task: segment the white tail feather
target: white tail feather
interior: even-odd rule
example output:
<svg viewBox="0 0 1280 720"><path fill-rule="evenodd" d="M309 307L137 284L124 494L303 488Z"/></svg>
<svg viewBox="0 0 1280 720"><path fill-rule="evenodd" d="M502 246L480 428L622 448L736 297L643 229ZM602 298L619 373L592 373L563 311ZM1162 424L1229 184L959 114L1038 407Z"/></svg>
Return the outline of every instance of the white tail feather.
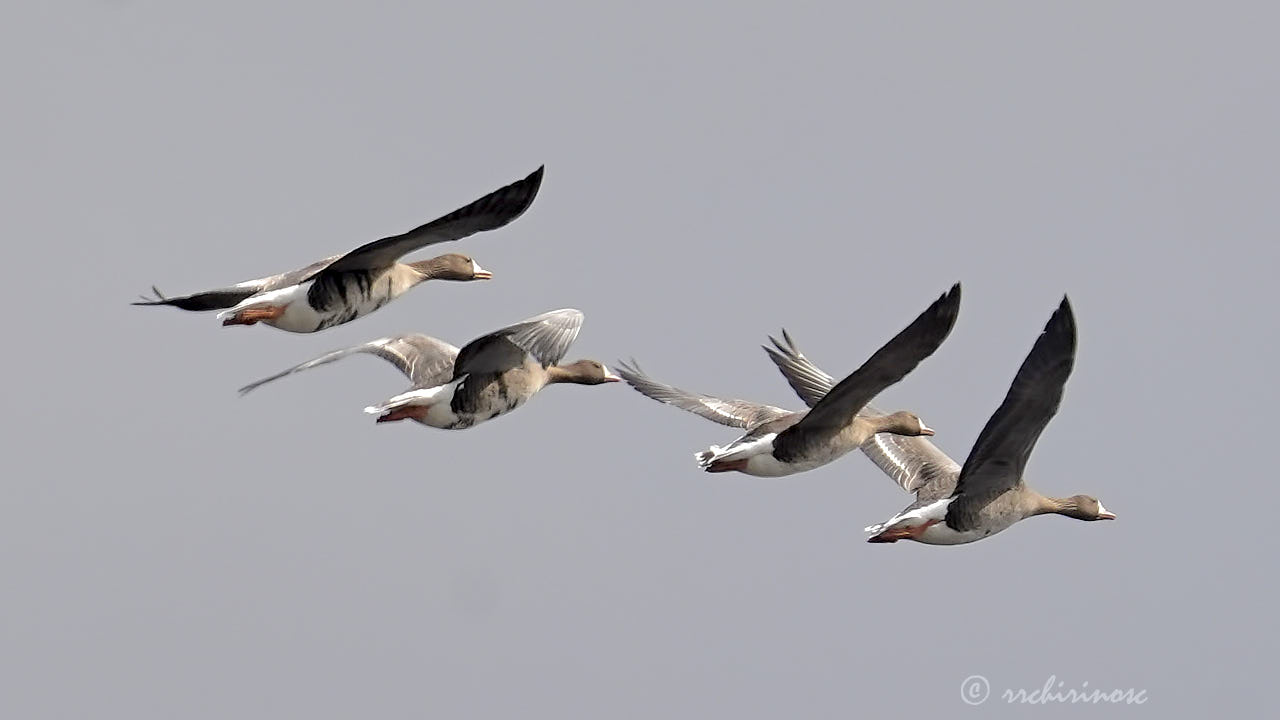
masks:
<svg viewBox="0 0 1280 720"><path fill-rule="evenodd" d="M306 287L296 285L257 294L245 299L236 305L219 313L216 319L221 320L232 318L245 309L254 307L278 305L286 305L302 296L305 296Z"/></svg>
<svg viewBox="0 0 1280 720"><path fill-rule="evenodd" d="M393 409L413 405L428 406L441 402L450 402L456 388L460 381L455 382L430 388L412 390L392 397L378 405L372 405L365 408L365 412L371 414L381 413Z"/></svg>
<svg viewBox="0 0 1280 720"><path fill-rule="evenodd" d="M708 449L694 454L699 466L704 469L708 467L724 452L724 448L712 444Z"/></svg>
<svg viewBox="0 0 1280 720"><path fill-rule="evenodd" d="M917 508L908 512L902 512L883 523L863 528L866 533L879 533L887 529L900 525L911 527L920 525L931 520L940 521L945 519L948 507L954 498L948 497L937 500L925 506Z"/></svg>

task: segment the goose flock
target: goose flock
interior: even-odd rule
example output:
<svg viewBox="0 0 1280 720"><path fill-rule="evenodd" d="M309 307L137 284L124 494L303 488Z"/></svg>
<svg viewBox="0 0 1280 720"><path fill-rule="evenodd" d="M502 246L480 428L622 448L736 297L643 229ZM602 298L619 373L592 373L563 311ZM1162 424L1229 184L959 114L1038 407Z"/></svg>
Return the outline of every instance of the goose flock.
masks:
<svg viewBox="0 0 1280 720"><path fill-rule="evenodd" d="M808 409L794 411L744 400L718 398L666 385L643 372L636 361L617 363L617 375L595 359L562 363L585 318L576 308L549 311L480 336L460 347L417 332L396 335L329 352L242 387L242 394L284 377L361 352L392 362L410 381L411 388L366 409L381 423L408 419L440 429L465 429L515 410L548 385L563 383L594 385L623 381L646 397L743 431L741 437L695 454L698 466L708 473L735 472L764 477L785 476L818 468L858 449L916 500L902 511L866 529L873 544L909 540L932 545L964 544L991 536L1030 516L1052 513L1087 521L1115 519L1097 499L1083 494L1059 499L1041 494L1024 483L1024 468L1039 436L1058 409L1076 351L1076 325L1070 303L1064 295L1015 376L1006 397L987 422L962 466L926 439L935 432L913 411L882 412L870 402L935 352L951 332L959 313L961 286L956 283L849 375L838 381L803 355L787 331L763 349ZM426 280L483 281L493 276L469 256L453 253L406 264L401 258L424 247L502 228L529 209L542 185L543 166L529 175L406 233L384 238L292 271L183 296L167 297L157 289L134 305L174 307L186 311L217 311L223 326L264 324L293 333L317 332L368 315Z"/></svg>

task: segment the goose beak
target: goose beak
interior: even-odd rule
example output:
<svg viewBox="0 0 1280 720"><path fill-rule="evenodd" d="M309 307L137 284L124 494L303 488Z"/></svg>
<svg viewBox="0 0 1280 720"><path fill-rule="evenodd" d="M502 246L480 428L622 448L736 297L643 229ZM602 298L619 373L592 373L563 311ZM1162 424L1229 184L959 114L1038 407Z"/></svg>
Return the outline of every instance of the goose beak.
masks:
<svg viewBox="0 0 1280 720"><path fill-rule="evenodd" d="M920 429L920 435L925 436L931 436L935 435L935 431L922 423Z"/></svg>
<svg viewBox="0 0 1280 720"><path fill-rule="evenodd" d="M489 280L493 276L491 272L483 269L479 264L473 261L473 278L477 280Z"/></svg>
<svg viewBox="0 0 1280 720"><path fill-rule="evenodd" d="M1098 513L1098 520L1112 520L1116 519L1116 515L1108 510L1099 502Z"/></svg>
<svg viewBox="0 0 1280 720"><path fill-rule="evenodd" d="M614 374L610 371L606 367L604 371L604 382L618 382L622 381L622 378Z"/></svg>

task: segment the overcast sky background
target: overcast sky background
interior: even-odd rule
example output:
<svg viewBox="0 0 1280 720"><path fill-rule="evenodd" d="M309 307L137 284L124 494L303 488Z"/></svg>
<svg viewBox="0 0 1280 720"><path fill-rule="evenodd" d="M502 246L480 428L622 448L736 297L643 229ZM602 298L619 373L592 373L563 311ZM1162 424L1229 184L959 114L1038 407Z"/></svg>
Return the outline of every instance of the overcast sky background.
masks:
<svg viewBox="0 0 1280 720"><path fill-rule="evenodd" d="M968 712L959 685L979 673L993 688L984 711L1014 714L997 696L1056 677L1070 687L1146 689L1147 705L1090 710L1120 716L1201 714L1274 705L1275 519L1274 428L1280 155L1275 11L1180 3L776 3L424 3L395 9L348 3L168 2L10 3L0 24L6 131L0 136L7 387L0 534L0 716L8 718L513 718L843 718ZM462 433L376 423L360 409L406 387L393 368L356 356L238 397L236 387L325 351L397 332L420 331L457 343L550 308L579 307L588 318L569 357L637 357L656 378L703 392L801 406L757 345L783 325L828 372L843 377L957 279L965 284L960 319L947 343L880 403L919 411L943 448L961 461L1064 291L1080 323L1076 372L1029 465L1031 484L1049 494L1093 493L1120 517L1110 524L1041 517L970 546L866 545L863 531L910 500L859 455L786 480L700 473L691 454L736 433L616 386L552 388L513 415ZM213 316L127 305L151 285L183 293L286 270L434 218L546 163L546 179L532 210L509 227L453 245L496 273L492 283L430 283L364 320L313 335L219 325ZM1036 716L1080 716L1081 708L1043 707Z"/></svg>

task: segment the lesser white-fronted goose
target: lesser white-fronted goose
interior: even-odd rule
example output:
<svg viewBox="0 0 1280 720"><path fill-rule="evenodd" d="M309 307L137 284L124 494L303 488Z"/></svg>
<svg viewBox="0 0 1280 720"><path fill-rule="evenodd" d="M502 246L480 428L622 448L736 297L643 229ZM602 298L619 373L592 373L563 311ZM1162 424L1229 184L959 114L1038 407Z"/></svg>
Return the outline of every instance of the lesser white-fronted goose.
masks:
<svg viewBox="0 0 1280 720"><path fill-rule="evenodd" d="M545 168L540 167L529 176L497 190L457 210L403 234L370 242L345 254L332 256L297 270L239 283L232 286L179 297L166 297L153 287L156 298L133 303L137 305L165 305L193 311L224 309L217 317L226 325L251 325L261 322L289 332L310 333L350 321L374 311L424 281L434 279L465 281L489 279L493 276L467 256L450 253L419 262L401 263L398 258L429 245L456 240L507 225L526 211L538 193Z"/></svg>
<svg viewBox="0 0 1280 720"><path fill-rule="evenodd" d="M885 523L869 527L870 542L894 542L903 538L929 544L963 544L988 537L1029 516L1052 513L1089 521L1116 518L1095 497L1080 495L1062 499L1047 497L1026 486L1023 477L1024 467L1039 435L1058 409L1066 380L1072 369L1076 344L1075 321L1065 296L1018 372L1005 399L984 428L963 468L926 439L877 434L861 446L863 453L907 491L916 493L916 501ZM817 404L833 385L833 379L804 356L784 330L784 343L771 338L774 348L765 348L800 397L808 404Z"/></svg>
<svg viewBox="0 0 1280 720"><path fill-rule="evenodd" d="M746 428L746 433L725 447L714 446L696 455L699 465L708 472L736 471L759 476L782 476L810 470L828 463L856 448L875 433L884 432L913 436L934 434L915 414L903 411L885 415L858 414L865 404L883 389L899 381L940 346L955 323L960 303L960 285L955 285L859 368L834 387L807 412L794 413L778 408L735 400L722 400L658 383L641 372L637 366L620 367L619 373L637 390L650 398L697 413L722 424Z"/></svg>
<svg viewBox="0 0 1280 720"><path fill-rule="evenodd" d="M290 374L334 361L355 353L371 353L391 362L413 381L413 388L365 411L380 414L378 422L411 419L429 426L445 429L464 429L514 410L547 385L561 383L592 385L621 380L595 360L581 360L563 365L558 364L578 334L584 315L576 309L563 309L545 313L480 337L459 349L443 341L423 335L409 334L383 338L353 347L333 351L241 388L242 393Z"/></svg>

